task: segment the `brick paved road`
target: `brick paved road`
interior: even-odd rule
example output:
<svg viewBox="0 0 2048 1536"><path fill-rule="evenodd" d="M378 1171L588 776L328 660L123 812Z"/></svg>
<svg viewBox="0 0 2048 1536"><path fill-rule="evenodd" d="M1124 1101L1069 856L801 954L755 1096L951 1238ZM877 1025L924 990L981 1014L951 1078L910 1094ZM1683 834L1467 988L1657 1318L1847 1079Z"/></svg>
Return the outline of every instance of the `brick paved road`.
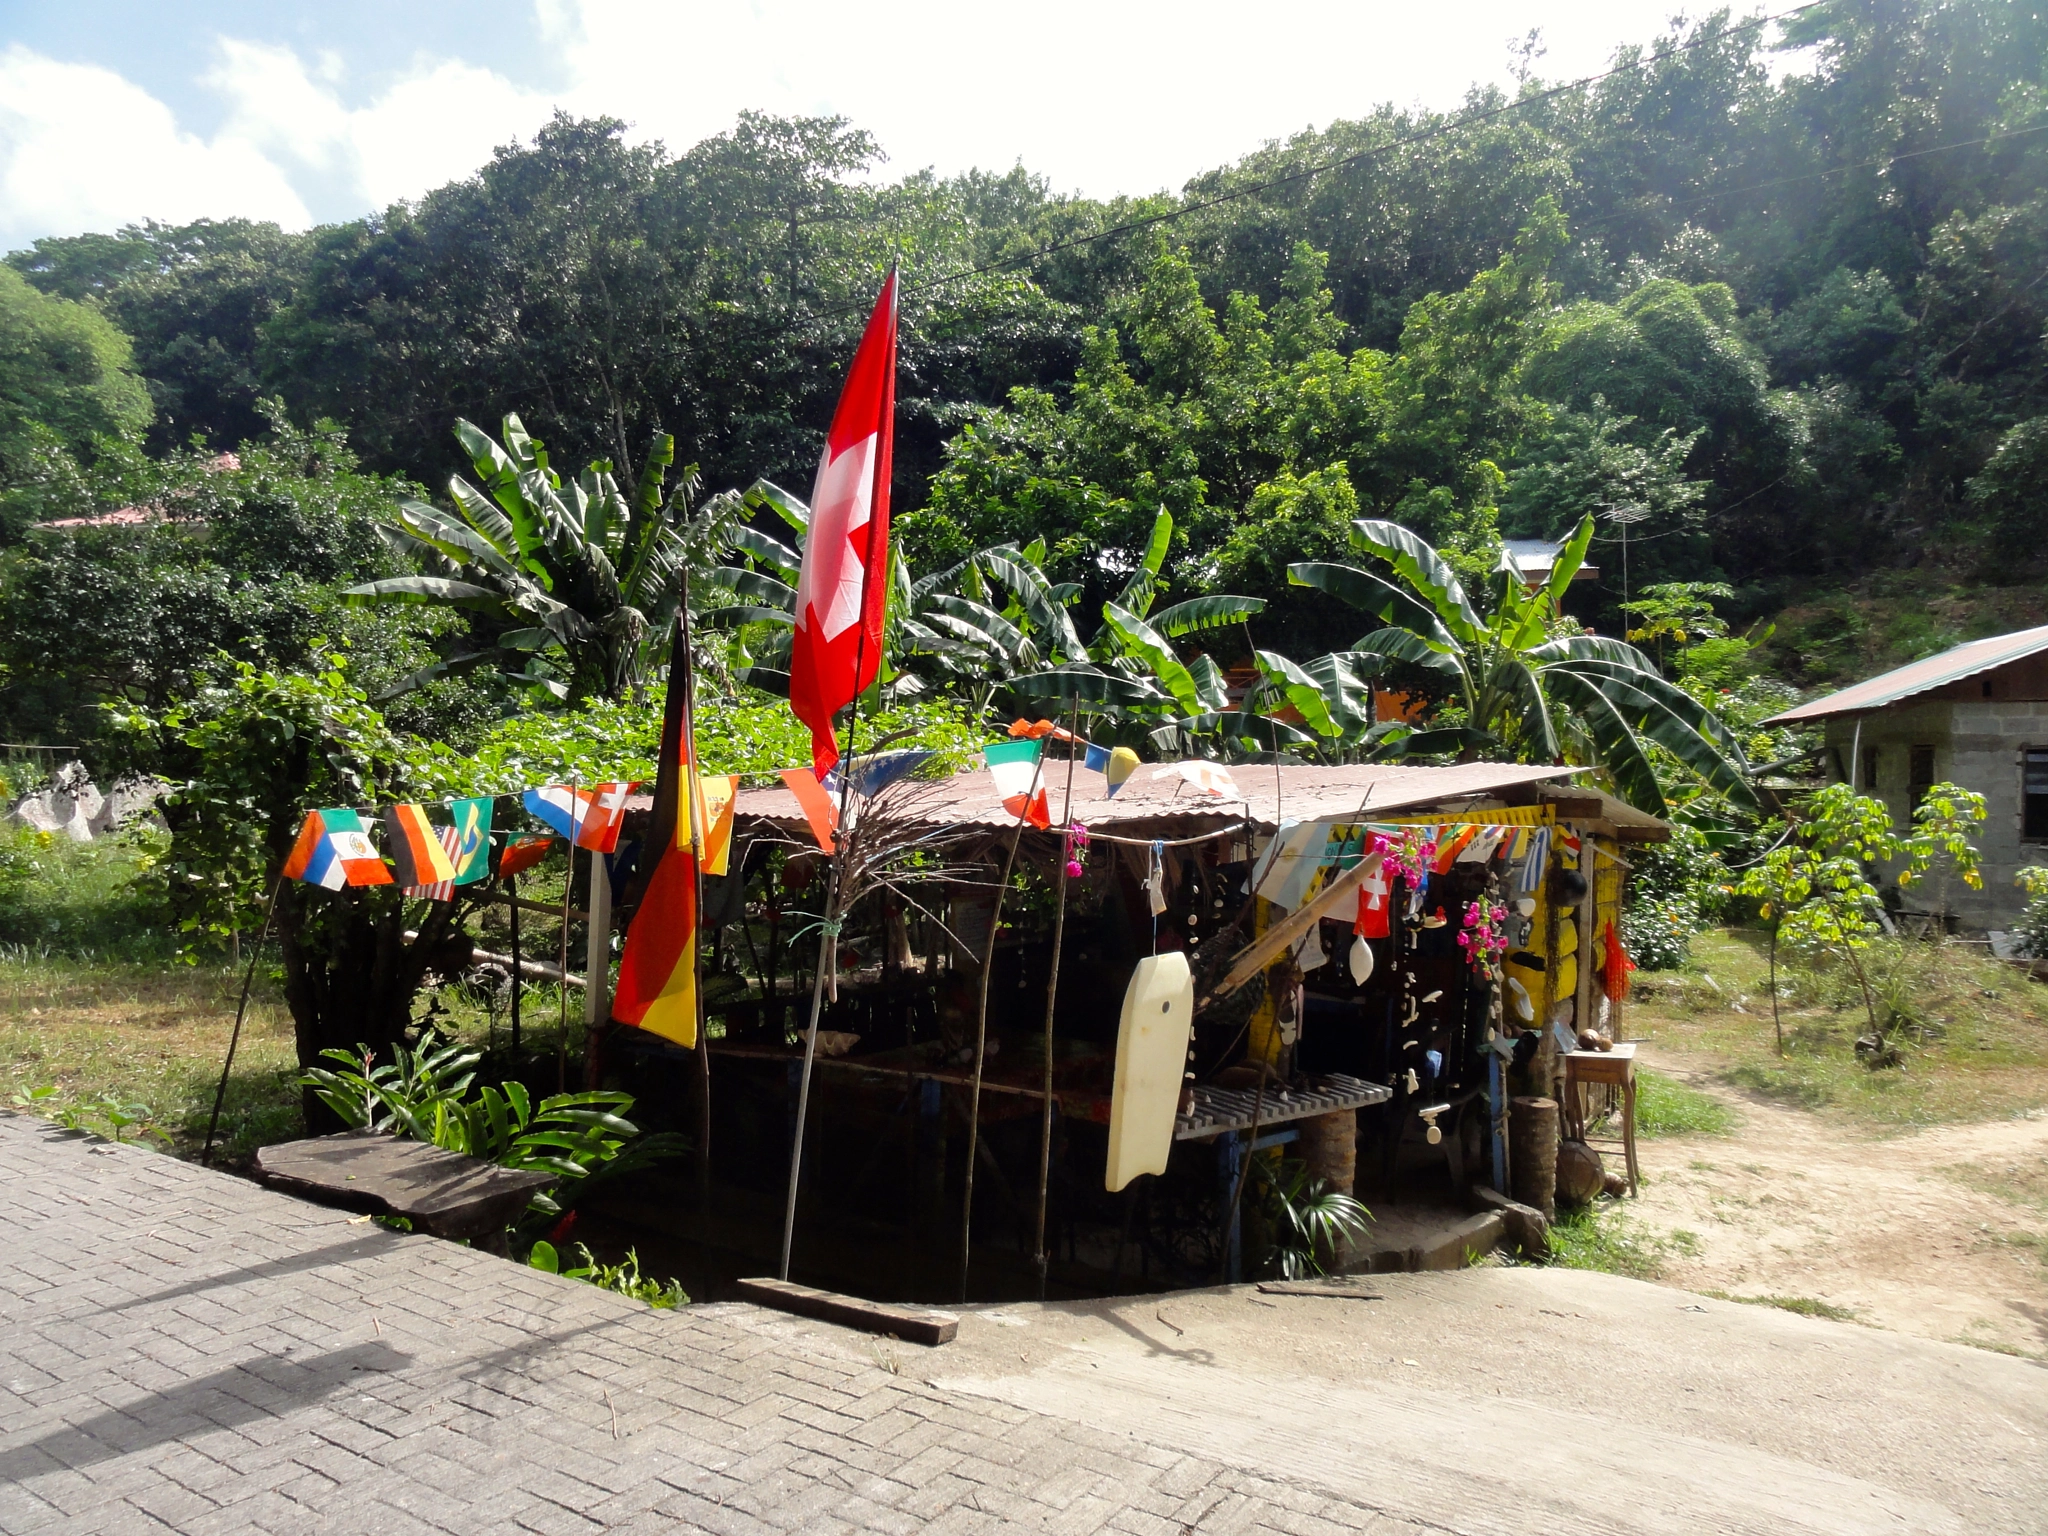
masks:
<svg viewBox="0 0 2048 1536"><path fill-rule="evenodd" d="M598 1290L425 1237L401 1236L154 1153L65 1135L33 1120L0 1113L0 1168L15 1223L0 1272L0 1532L574 1532L696 1529L732 1536L775 1531L1117 1531L1141 1535L1358 1532L1402 1536L1425 1529L1357 1502L988 1399L933 1390L926 1354L737 1305L658 1314Z"/></svg>

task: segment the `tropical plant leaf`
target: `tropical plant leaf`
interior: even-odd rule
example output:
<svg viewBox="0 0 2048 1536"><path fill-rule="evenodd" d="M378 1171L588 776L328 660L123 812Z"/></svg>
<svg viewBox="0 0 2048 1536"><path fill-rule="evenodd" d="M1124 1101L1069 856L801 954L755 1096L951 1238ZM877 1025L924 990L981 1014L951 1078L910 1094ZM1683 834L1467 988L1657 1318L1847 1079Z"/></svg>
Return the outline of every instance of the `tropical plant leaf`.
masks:
<svg viewBox="0 0 2048 1536"><path fill-rule="evenodd" d="M1448 677L1463 680L1464 672L1457 659L1410 630L1400 627L1390 627L1368 633L1353 644L1353 652L1414 664Z"/></svg>
<svg viewBox="0 0 2048 1536"><path fill-rule="evenodd" d="M1205 710L1214 711L1226 709L1229 703L1227 682L1221 668L1205 653L1198 653L1188 665L1189 674L1195 681L1197 696Z"/></svg>
<svg viewBox="0 0 2048 1536"><path fill-rule="evenodd" d="M1162 505L1155 518L1146 549L1136 570L1115 600L1120 607L1141 617L1146 615L1158 590L1160 573L1170 547L1174 522L1167 509ZM1042 563L1042 553L1035 563Z"/></svg>
<svg viewBox="0 0 2048 1536"><path fill-rule="evenodd" d="M1172 605L1151 616L1148 621L1156 632L1170 638L1238 623L1262 611L1267 604L1263 599L1225 594L1201 597Z"/></svg>
<svg viewBox="0 0 2048 1536"><path fill-rule="evenodd" d="M743 498L745 504L750 510L771 509L794 529L801 533L808 531L811 513L808 504L792 493L765 479L757 479L745 492Z"/></svg>
<svg viewBox="0 0 2048 1536"><path fill-rule="evenodd" d="M1191 715L1203 709L1200 691L1193 677L1166 641L1143 620L1111 603L1105 603L1103 611L1106 624L1129 652L1142 659L1162 687Z"/></svg>
<svg viewBox="0 0 2048 1536"><path fill-rule="evenodd" d="M1254 650L1254 661L1261 674L1277 693L1296 709L1314 732L1322 737L1336 737L1343 734L1343 727L1334 719L1323 689L1302 667L1278 653L1262 650Z"/></svg>
<svg viewBox="0 0 2048 1536"><path fill-rule="evenodd" d="M1007 686L1018 693L1033 697L1053 698L1069 703L1132 707L1155 706L1169 702L1168 696L1146 680L1126 677L1085 666L1069 666L1012 678Z"/></svg>
<svg viewBox="0 0 2048 1536"><path fill-rule="evenodd" d="M1388 560L1405 582L1426 600L1443 625L1461 644L1475 645L1481 642L1484 627L1454 573L1427 541L1400 524L1360 518L1352 523L1352 542Z"/></svg>
<svg viewBox="0 0 2048 1536"><path fill-rule="evenodd" d="M800 575L802 557L787 545L750 527L742 525L733 529L730 536L730 545L754 559L772 567L794 586Z"/></svg>
<svg viewBox="0 0 2048 1536"><path fill-rule="evenodd" d="M795 616L796 589L762 572L739 566L719 565L695 573L706 585L731 591L738 595L753 599L758 605L778 609L788 616Z"/></svg>
<svg viewBox="0 0 2048 1536"><path fill-rule="evenodd" d="M345 589L344 598L371 601L439 602L501 617L510 613L505 598L493 589L472 583L437 576L406 576L381 579Z"/></svg>
<svg viewBox="0 0 2048 1536"><path fill-rule="evenodd" d="M1388 623L1411 631L1434 649L1449 655L1459 650L1459 642L1430 605L1417 596L1373 574L1351 566L1328 562L1299 562L1287 567L1290 584L1321 589Z"/></svg>

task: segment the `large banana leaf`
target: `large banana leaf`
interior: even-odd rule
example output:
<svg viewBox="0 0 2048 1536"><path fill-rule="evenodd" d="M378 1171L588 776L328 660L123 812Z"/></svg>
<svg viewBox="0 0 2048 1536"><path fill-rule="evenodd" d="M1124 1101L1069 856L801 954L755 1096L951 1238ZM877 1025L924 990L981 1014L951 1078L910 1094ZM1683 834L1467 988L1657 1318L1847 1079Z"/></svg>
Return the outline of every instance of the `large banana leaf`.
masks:
<svg viewBox="0 0 2048 1536"><path fill-rule="evenodd" d="M1326 591L1387 623L1409 630L1433 648L1447 655L1457 651L1460 642L1442 622L1433 608L1414 594L1357 567L1329 562L1298 562L1287 567L1290 584Z"/></svg>
<svg viewBox="0 0 2048 1536"><path fill-rule="evenodd" d="M1194 714L1205 708L1201 693L1193 676L1175 654L1168 642L1140 618L1111 603L1106 603L1103 610L1105 622L1127 651L1143 661L1161 685L1187 713Z"/></svg>
<svg viewBox="0 0 2048 1536"><path fill-rule="evenodd" d="M1227 707L1229 702L1227 681L1221 669L1208 654L1198 653L1188 664L1189 675L1194 679L1198 698L1207 710L1221 710Z"/></svg>
<svg viewBox="0 0 2048 1536"><path fill-rule="evenodd" d="M1026 696L1056 699L1064 703L1128 707L1161 706L1172 701L1148 680L1123 676L1086 666L1071 665L1013 678L1007 686Z"/></svg>
<svg viewBox="0 0 2048 1536"><path fill-rule="evenodd" d="M1485 627L1472 607L1454 573L1427 541L1396 523L1360 518L1352 523L1352 542L1386 559L1410 586L1428 600L1444 627L1464 645L1479 644Z"/></svg>
<svg viewBox="0 0 2048 1536"><path fill-rule="evenodd" d="M795 614L796 592L794 588L761 572L739 566L713 566L695 574L708 586L731 591L766 607L778 608L785 616L793 618Z"/></svg>
<svg viewBox="0 0 2048 1536"><path fill-rule="evenodd" d="M744 494L744 501L749 508L756 510L764 508L773 510L790 526L800 533L807 532L810 519L810 510L807 503L792 493L765 479L757 479Z"/></svg>
<svg viewBox="0 0 2048 1536"><path fill-rule="evenodd" d="M1055 600L1044 574L1014 546L1000 546L980 553L976 563L1004 585L1018 601L1033 624L1048 636L1047 653L1071 661L1080 660L1087 652L1064 606Z"/></svg>
<svg viewBox="0 0 2048 1536"><path fill-rule="evenodd" d="M1345 734L1343 728L1333 716L1323 689L1305 669L1278 653L1255 649L1254 662L1267 683L1297 711L1316 734L1325 737L1336 737Z"/></svg>
<svg viewBox="0 0 2048 1536"><path fill-rule="evenodd" d="M510 607L504 596L490 588L449 578L430 576L408 576L382 579L345 589L343 596L354 599L438 602L497 616L509 616Z"/></svg>
<svg viewBox="0 0 2048 1536"><path fill-rule="evenodd" d="M1170 638L1238 623L1263 610L1266 604L1263 599L1229 595L1215 595L1187 600L1170 606L1151 616L1148 621L1157 632Z"/></svg>
<svg viewBox="0 0 2048 1536"><path fill-rule="evenodd" d="M1173 518L1163 505L1159 510L1149 537L1147 548L1136 571L1115 600L1120 607L1141 617L1147 614L1158 589L1160 573L1171 543ZM1042 564L1042 553L1036 560Z"/></svg>
<svg viewBox="0 0 2048 1536"><path fill-rule="evenodd" d="M757 561L772 567L793 585L800 576L801 556L782 542L743 524L733 529L729 539L734 547Z"/></svg>
<svg viewBox="0 0 2048 1536"><path fill-rule="evenodd" d="M1353 644L1353 652L1379 656L1420 666L1452 678L1462 679L1465 673L1457 658L1405 628L1391 627L1368 633Z"/></svg>

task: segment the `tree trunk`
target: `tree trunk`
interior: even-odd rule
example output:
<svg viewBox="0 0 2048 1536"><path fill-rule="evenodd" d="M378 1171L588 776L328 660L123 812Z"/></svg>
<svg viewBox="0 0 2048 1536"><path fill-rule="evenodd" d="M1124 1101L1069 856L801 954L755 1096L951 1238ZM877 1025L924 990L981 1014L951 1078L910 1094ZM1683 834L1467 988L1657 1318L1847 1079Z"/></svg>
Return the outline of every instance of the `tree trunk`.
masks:
<svg viewBox="0 0 2048 1536"><path fill-rule="evenodd" d="M1777 1053L1780 1057L1784 1057L1784 1044L1780 1011L1779 990L1777 986L1775 960L1778 941L1778 926L1774 923L1770 936L1769 957L1769 979L1773 1009L1773 1019Z"/></svg>

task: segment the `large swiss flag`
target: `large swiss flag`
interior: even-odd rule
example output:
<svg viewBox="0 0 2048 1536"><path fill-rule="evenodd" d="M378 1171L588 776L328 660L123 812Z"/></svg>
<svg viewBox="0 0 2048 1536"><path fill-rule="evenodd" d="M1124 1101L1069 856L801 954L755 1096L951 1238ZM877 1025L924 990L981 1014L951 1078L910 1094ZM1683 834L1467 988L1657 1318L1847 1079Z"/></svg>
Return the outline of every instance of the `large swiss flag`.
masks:
<svg viewBox="0 0 2048 1536"><path fill-rule="evenodd" d="M833 720L879 673L886 597L897 330L896 273L892 270L881 292L843 386L811 496L811 517L796 597L797 614L790 665L792 711L811 729L815 773L821 780L839 759Z"/></svg>

